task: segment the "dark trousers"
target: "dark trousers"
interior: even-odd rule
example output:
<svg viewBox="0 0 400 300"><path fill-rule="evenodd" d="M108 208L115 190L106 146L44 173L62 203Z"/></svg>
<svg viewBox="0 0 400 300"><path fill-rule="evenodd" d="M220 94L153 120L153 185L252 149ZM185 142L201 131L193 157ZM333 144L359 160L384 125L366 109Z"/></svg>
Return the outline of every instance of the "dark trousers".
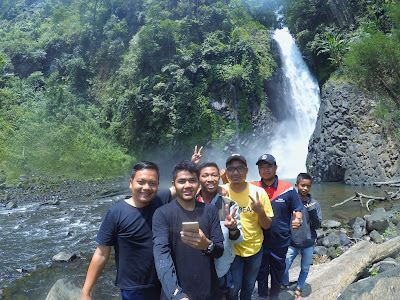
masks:
<svg viewBox="0 0 400 300"><path fill-rule="evenodd" d="M263 255L260 269L257 277L258 285L258 292L260 297L268 297L268 276L271 275L271 287L269 295L271 297L277 297L280 291L280 287L282 283L285 270L285 264L286 254L289 247L284 247L280 248L263 248Z"/></svg>

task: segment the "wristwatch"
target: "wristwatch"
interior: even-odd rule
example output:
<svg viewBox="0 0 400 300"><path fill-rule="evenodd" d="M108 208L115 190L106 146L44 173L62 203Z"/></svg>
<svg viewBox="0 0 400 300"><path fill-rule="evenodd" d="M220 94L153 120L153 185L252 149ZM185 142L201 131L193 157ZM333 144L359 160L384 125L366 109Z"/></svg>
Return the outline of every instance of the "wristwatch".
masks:
<svg viewBox="0 0 400 300"><path fill-rule="evenodd" d="M303 219L301 218L297 218L295 219L300 220L300 225L302 225L303 221Z"/></svg>
<svg viewBox="0 0 400 300"><path fill-rule="evenodd" d="M203 255L210 255L214 248L214 245L212 241L211 242L207 248L207 249L202 251Z"/></svg>
<svg viewBox="0 0 400 300"><path fill-rule="evenodd" d="M236 226L233 228L228 228L228 231L234 231L238 230L238 227Z"/></svg>

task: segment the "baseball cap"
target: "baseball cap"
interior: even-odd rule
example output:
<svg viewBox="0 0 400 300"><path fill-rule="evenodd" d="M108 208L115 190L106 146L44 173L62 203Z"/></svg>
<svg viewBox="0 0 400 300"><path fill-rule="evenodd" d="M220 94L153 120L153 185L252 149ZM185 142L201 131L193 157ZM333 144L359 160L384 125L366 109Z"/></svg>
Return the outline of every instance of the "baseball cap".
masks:
<svg viewBox="0 0 400 300"><path fill-rule="evenodd" d="M239 154L233 154L227 159L226 164L227 165L231 162L235 160L238 160L244 163L246 166L247 168L247 162L244 156L243 156Z"/></svg>
<svg viewBox="0 0 400 300"><path fill-rule="evenodd" d="M276 159L270 154L263 154L263 155L259 157L257 162L256 165L259 165L260 163L265 162L269 164L276 164Z"/></svg>

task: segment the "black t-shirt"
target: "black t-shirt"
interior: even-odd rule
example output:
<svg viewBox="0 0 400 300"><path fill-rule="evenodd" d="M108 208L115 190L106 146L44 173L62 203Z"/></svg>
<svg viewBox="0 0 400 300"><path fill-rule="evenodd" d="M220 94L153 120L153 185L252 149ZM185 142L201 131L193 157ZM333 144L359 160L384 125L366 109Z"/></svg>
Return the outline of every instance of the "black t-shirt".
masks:
<svg viewBox="0 0 400 300"><path fill-rule="evenodd" d="M220 225L218 210L214 205L197 202L193 211L187 211L175 200L170 203L161 207L154 213L153 220L154 250L154 257L159 278L162 284L163 291L161 299L179 299L187 295L190 300L214 300L218 298L217 277L214 264L214 257L219 258L223 252L223 237ZM208 239L214 243L214 250L209 256L203 255L201 250L195 249L185 244L181 240L180 232L182 229L182 222L187 221L198 221L200 228ZM174 297L174 292L178 287L178 292Z"/></svg>
<svg viewBox="0 0 400 300"><path fill-rule="evenodd" d="M114 246L117 273L115 285L123 289L129 290L142 288L146 288L160 285L155 269L153 254L152 229L152 219L154 211L159 207L169 202L172 194L168 190L157 195L148 206L141 208L137 208L130 205L123 200L116 203L110 207L103 220L98 233L96 240L98 244L106 246Z"/></svg>

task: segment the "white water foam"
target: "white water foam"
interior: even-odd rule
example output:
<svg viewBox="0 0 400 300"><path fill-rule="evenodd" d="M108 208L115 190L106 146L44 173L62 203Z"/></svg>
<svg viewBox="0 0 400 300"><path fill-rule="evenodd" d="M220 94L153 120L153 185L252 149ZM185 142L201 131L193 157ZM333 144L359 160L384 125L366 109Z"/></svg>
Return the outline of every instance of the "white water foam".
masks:
<svg viewBox="0 0 400 300"><path fill-rule="evenodd" d="M275 30L273 37L279 45L281 61L287 89L284 93L289 96L285 100L289 106L293 108L292 114L296 117L294 119L284 121L278 124L277 130L275 135L267 148L269 153L275 156L278 166L278 175L283 178L295 178L299 172L307 171L305 165L308 149L308 143L315 127L320 101L320 93L318 84L316 80L312 75L302 57L301 53L289 31L287 27Z"/></svg>

